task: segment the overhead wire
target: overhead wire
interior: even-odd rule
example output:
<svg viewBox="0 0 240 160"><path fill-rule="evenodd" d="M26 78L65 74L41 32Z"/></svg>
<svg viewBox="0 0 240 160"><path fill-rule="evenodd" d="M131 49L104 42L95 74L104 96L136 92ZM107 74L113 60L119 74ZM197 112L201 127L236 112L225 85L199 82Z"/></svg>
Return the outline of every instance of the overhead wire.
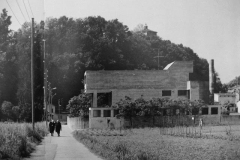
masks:
<svg viewBox="0 0 240 160"><path fill-rule="evenodd" d="M27 15L29 19L30 22L32 20L30 18L27 10L26 7L24 0L23 1L24 5Z"/></svg>
<svg viewBox="0 0 240 160"><path fill-rule="evenodd" d="M31 7L31 6L29 2L29 0L28 1L28 2L32 15L33 19L34 17Z"/></svg>
<svg viewBox="0 0 240 160"><path fill-rule="evenodd" d="M26 21L27 21L19 5L18 0L16 0L19 8L25 20Z"/></svg>
<svg viewBox="0 0 240 160"><path fill-rule="evenodd" d="M14 13L12 9L7 0L6 1L7 3L12 12L14 16L18 22L20 26L21 26L21 25L18 19Z"/></svg>

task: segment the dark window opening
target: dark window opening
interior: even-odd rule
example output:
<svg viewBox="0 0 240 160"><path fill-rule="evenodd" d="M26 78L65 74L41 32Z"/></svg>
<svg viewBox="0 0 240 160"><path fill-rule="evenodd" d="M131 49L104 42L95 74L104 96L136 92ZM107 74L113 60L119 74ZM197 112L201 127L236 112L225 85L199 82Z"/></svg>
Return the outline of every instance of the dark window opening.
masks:
<svg viewBox="0 0 240 160"><path fill-rule="evenodd" d="M109 93L98 93L97 96L97 107L108 107L106 106L111 107L112 103L112 92L107 92Z"/></svg>
<svg viewBox="0 0 240 160"><path fill-rule="evenodd" d="M187 90L187 96L189 100L190 98L190 90Z"/></svg>
<svg viewBox="0 0 240 160"><path fill-rule="evenodd" d="M178 96L187 96L188 94L187 95L187 90L178 90Z"/></svg>
<svg viewBox="0 0 240 160"><path fill-rule="evenodd" d="M163 90L162 92L162 96L171 96L171 90Z"/></svg>
<svg viewBox="0 0 240 160"><path fill-rule="evenodd" d="M104 110L103 113L103 117L111 117L111 110Z"/></svg>
<svg viewBox="0 0 240 160"><path fill-rule="evenodd" d="M114 115L112 116L117 117L115 116L119 114L119 110L114 110Z"/></svg>
<svg viewBox="0 0 240 160"><path fill-rule="evenodd" d="M208 115L208 108L202 108L202 115Z"/></svg>
<svg viewBox="0 0 240 160"><path fill-rule="evenodd" d="M218 108L217 107L213 107L212 109L211 107L211 114L218 114Z"/></svg>
<svg viewBox="0 0 240 160"><path fill-rule="evenodd" d="M93 110L93 117L101 117L101 110Z"/></svg>

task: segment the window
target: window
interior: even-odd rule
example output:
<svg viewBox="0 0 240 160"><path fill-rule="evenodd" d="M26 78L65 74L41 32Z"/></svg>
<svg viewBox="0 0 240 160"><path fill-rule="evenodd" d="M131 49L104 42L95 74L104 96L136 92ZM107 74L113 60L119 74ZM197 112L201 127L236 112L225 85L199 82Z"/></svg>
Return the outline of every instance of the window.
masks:
<svg viewBox="0 0 240 160"><path fill-rule="evenodd" d="M97 93L97 105L98 107L102 107L103 108L107 106L111 106L112 104L112 92L109 92L105 93Z"/></svg>
<svg viewBox="0 0 240 160"><path fill-rule="evenodd" d="M187 90L178 90L178 96L187 96Z"/></svg>
<svg viewBox="0 0 240 160"><path fill-rule="evenodd" d="M103 115L103 117L111 117L111 110L104 110Z"/></svg>
<svg viewBox="0 0 240 160"><path fill-rule="evenodd" d="M202 108L202 115L208 115L208 108Z"/></svg>
<svg viewBox="0 0 240 160"><path fill-rule="evenodd" d="M212 107L211 109L211 113L212 115L217 114L218 114L218 108L216 107Z"/></svg>
<svg viewBox="0 0 240 160"><path fill-rule="evenodd" d="M101 110L93 110L93 117L101 117Z"/></svg>
<svg viewBox="0 0 240 160"><path fill-rule="evenodd" d="M171 96L171 90L163 90L162 92L162 96Z"/></svg>

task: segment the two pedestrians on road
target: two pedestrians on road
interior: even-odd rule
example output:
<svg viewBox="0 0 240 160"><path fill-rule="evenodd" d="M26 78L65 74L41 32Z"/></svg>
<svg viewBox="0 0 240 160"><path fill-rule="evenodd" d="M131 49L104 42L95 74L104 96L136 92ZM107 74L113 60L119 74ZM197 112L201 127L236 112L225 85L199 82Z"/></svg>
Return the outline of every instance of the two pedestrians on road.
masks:
<svg viewBox="0 0 240 160"><path fill-rule="evenodd" d="M54 120L50 120L52 121L49 123L49 131L51 134L52 137L54 134L54 129L57 133L59 137L60 136L60 132L62 129L61 123L58 119L57 122L54 122Z"/></svg>

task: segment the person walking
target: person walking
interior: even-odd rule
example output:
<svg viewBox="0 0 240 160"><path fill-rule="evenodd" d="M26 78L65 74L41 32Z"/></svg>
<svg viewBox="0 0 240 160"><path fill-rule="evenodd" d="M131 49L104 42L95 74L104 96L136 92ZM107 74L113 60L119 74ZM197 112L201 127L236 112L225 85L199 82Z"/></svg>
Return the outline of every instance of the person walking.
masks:
<svg viewBox="0 0 240 160"><path fill-rule="evenodd" d="M60 135L60 130L62 130L61 124L59 120L57 120L56 124L56 128L55 129L58 135L59 137Z"/></svg>
<svg viewBox="0 0 240 160"><path fill-rule="evenodd" d="M55 124L54 120L50 120L52 121L49 123L49 130L51 134L52 137L54 134Z"/></svg>

